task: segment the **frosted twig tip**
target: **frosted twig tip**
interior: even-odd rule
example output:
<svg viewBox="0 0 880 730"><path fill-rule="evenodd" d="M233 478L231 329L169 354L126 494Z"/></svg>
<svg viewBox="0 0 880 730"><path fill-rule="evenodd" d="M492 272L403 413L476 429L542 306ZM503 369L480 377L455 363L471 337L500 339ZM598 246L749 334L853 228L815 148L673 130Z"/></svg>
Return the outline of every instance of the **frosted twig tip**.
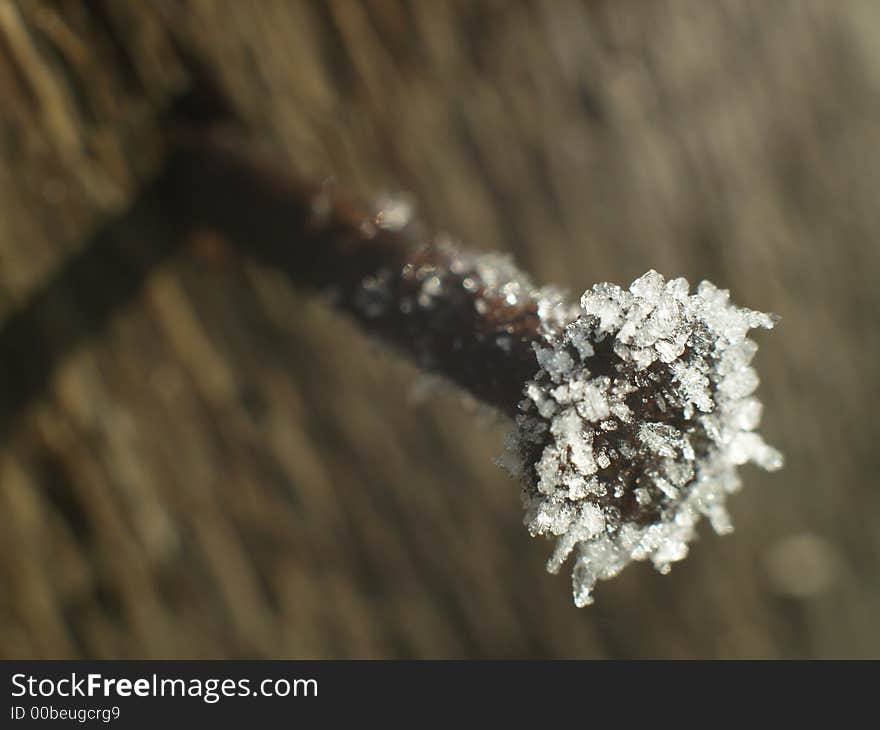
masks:
<svg viewBox="0 0 880 730"><path fill-rule="evenodd" d="M336 306L352 315L366 330L408 354L424 369L444 376L517 420L503 464L521 478L529 532L557 538L548 569L555 573L572 553L576 553L573 576L575 604L589 604L595 581L615 575L631 561L649 559L663 572L684 555L703 514L719 533L732 529L725 505L727 495L740 486L735 467L749 461L771 470L782 466L782 456L755 433L762 407L752 394L759 379L749 364L757 346L745 336L751 328L773 328L776 317L732 305L727 292L704 280L692 295L685 279L667 280L651 270L626 289L599 283L581 297L579 309L553 287L538 287L504 255L472 252L453 244L427 240L410 227L411 203L388 197L371 211L339 199L323 186L305 184L249 144L239 131L222 128L179 134L170 169L171 194L184 221L215 227L249 255L288 272L294 281L333 292Z"/></svg>
<svg viewBox="0 0 880 730"><path fill-rule="evenodd" d="M685 279L668 280L651 270L625 290L612 284L597 284L581 298L581 315L544 344L535 344L539 370L525 387L507 461L522 478L526 521L531 534L555 536L556 548L546 567L554 574L572 553L576 554L573 572L574 601L579 606L589 605L596 580L613 577L632 560L650 559L661 572L668 572L671 563L685 557L699 518L705 514L719 534L733 529L725 505L727 495L741 486L735 467L749 461L772 471L782 466L782 456L753 431L760 421L761 403L752 395L759 378L749 364L758 347L745 336L751 328L772 328L777 320L773 316L733 306L727 293L704 280L692 295Z"/></svg>

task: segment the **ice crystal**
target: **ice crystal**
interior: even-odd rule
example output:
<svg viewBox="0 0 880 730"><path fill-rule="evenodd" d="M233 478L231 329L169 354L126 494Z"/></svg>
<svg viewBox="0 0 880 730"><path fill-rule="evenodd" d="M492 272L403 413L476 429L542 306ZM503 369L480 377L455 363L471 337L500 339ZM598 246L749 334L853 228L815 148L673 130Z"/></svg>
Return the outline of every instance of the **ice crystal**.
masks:
<svg viewBox="0 0 880 730"><path fill-rule="evenodd" d="M465 291L475 311L482 316L500 303L511 309L535 307L539 333L546 334L561 329L578 314L578 309L569 302L564 291L552 286L536 286L528 275L518 268L508 254L492 252L476 252L465 250L444 233L432 241L420 242L401 269L385 268L366 274L355 286L351 303L358 314L369 320L393 316L395 307L402 315L417 318L428 310L436 315L438 307L446 310L459 304L458 291ZM383 196L374 201L372 217L363 223L374 236L377 229L397 233L408 227L413 241L420 238L414 215L414 202L407 196ZM515 343L508 333L500 332L493 341L501 351L510 352ZM326 214L329 199L322 193L312 202L317 214ZM422 365L426 364L424 358L417 357Z"/></svg>
<svg viewBox="0 0 880 730"><path fill-rule="evenodd" d="M671 563L685 557L700 517L705 515L719 534L733 529L725 507L726 496L741 485L735 467L750 461L770 471L782 466L782 456L755 433L762 406L752 394L759 379L749 364L757 346L745 336L751 328L773 328L774 317L732 305L727 292L704 280L692 296L686 279L667 280L651 270L625 290L612 284L598 284L582 296L580 316L535 349L540 370L527 385L505 463L522 478L526 522L532 535L556 536L556 547L546 567L554 574L572 553L576 554L573 572L574 601L579 607L591 603L595 581L612 577L633 560L650 559L660 572L667 572Z"/></svg>
<svg viewBox="0 0 880 730"><path fill-rule="evenodd" d="M450 269L453 274L465 277L461 284L467 291L479 292L473 304L478 313L485 314L490 307L490 300L502 299L507 306L514 307L527 302L534 302L536 306L540 332L547 333L558 330L578 315L577 311L568 302L564 291L552 286L536 286L530 277L517 267L510 255L496 252L478 253L463 251L447 240L436 244L449 254L452 260ZM511 344L510 338L498 337L495 342L502 350L509 351Z"/></svg>
<svg viewBox="0 0 880 730"><path fill-rule="evenodd" d="M415 208L413 200L407 196L399 195L393 196L387 195L379 198L375 203L376 210L374 218L375 225L383 229L394 231L400 231L410 224L414 218Z"/></svg>

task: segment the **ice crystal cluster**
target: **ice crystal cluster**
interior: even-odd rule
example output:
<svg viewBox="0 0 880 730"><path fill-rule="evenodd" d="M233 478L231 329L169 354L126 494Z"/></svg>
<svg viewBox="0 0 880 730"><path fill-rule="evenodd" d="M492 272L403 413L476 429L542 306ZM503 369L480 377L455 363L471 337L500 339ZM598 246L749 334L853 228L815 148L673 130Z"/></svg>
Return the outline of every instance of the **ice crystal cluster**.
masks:
<svg viewBox="0 0 880 730"><path fill-rule="evenodd" d="M650 559L660 572L667 572L671 563L685 557L700 517L705 515L719 534L733 529L725 506L726 496L741 486L735 468L749 461L771 471L782 466L782 456L756 433L762 406L752 394L759 380L750 363L757 347L746 335L751 328L773 328L773 316L732 305L727 292L704 280L693 295L685 278L668 280L651 270L626 289L607 283L598 284L580 298L581 314L558 335L535 347L540 370L526 386L509 455L522 478L526 523L532 535L554 536L557 544L546 568L554 574L574 552L573 599L579 607L590 603L595 582L618 574L630 561Z"/></svg>

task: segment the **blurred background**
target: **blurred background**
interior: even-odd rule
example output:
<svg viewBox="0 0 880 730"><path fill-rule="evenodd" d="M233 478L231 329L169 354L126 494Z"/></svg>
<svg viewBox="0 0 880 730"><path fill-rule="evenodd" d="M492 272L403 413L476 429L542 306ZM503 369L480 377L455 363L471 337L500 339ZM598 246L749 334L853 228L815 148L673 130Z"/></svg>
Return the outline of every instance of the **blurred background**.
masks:
<svg viewBox="0 0 880 730"><path fill-rule="evenodd" d="M328 0L0 1L0 655L5 657L556 658L880 657L880 512L878 424L880 337L880 4L871 0L467 1ZM207 232L180 241L164 207L148 193L166 153L162 118L191 83L192 58L214 74L239 113L294 171L366 197L399 190L411 194L426 225L479 249L509 251L535 278L579 293L599 280L627 283L649 269L729 287L737 304L782 315L780 328L758 336L765 439L786 453L787 467L774 475L743 468L744 490L730 501L736 533L721 539L704 526L689 558L663 577L641 563L597 587L595 606L575 609L568 576L543 571L552 545L527 537L516 484L494 465L507 427L452 392L422 399L416 369L371 341L317 297L233 254Z"/></svg>

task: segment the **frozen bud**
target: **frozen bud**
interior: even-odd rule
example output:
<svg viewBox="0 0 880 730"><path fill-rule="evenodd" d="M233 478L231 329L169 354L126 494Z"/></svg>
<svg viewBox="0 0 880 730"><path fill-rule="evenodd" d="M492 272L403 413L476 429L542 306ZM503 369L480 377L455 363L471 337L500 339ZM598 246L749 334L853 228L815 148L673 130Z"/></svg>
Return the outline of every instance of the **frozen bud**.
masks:
<svg viewBox="0 0 880 730"><path fill-rule="evenodd" d="M664 573L672 563L685 557L700 517L706 516L719 533L732 529L725 507L726 495L739 487L736 467L749 461L771 471L782 466L782 456L754 432L760 419L761 405L752 394L759 381L750 363L757 346L745 336L752 327L773 328L775 317L734 306L727 292L703 281L693 296L685 279L668 281L652 270L625 289L600 283L582 296L580 316L536 349L539 370L526 387L516 433L509 443L514 461L521 466L526 522L532 534L556 537L556 547L547 569L554 573L574 553L573 588L576 605L590 604L595 581L614 576L631 561L649 559Z"/></svg>

